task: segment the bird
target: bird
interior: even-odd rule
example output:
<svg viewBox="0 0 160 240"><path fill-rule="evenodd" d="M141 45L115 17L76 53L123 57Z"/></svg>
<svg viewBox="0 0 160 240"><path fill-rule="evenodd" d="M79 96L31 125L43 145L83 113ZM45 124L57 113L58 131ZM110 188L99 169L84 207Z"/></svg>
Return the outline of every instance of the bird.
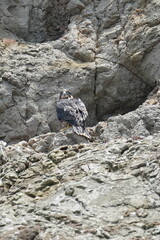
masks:
<svg viewBox="0 0 160 240"><path fill-rule="evenodd" d="M90 135L86 128L86 119L88 115L88 113L85 105L82 101L82 100L78 98L74 98L71 93L67 90L63 90L59 95L59 98L56 103L56 107L57 115L58 119L62 124L67 123L67 127L72 127L73 131L77 134L85 137L89 139L92 137Z"/></svg>

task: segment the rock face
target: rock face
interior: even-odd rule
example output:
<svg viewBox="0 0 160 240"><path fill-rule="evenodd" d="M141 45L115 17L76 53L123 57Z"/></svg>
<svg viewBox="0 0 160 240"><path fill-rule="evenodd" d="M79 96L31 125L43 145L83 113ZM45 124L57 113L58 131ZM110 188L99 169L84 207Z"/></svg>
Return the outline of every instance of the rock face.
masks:
<svg viewBox="0 0 160 240"><path fill-rule="evenodd" d="M117 1L111 0L25 0L0 0L0 51L1 55L0 62L0 240L107 240L159 240L160 232L160 89L160 69L159 65L160 43L160 0L121 0ZM75 97L80 97L86 105L89 112L89 116L87 124L92 137L90 141L73 133L71 129L64 132L60 131L55 109L55 103L60 91L65 88L69 89Z"/></svg>
<svg viewBox="0 0 160 240"><path fill-rule="evenodd" d="M22 39L26 41L37 42L41 42L58 39L63 34L69 23L69 19L70 15L67 10L65 10L68 0L61 1L37 0L38 1L28 0L24 1L20 0L5 1L1 0L1 20L2 18L1 32L2 36L6 38L14 37L16 39Z"/></svg>
<svg viewBox="0 0 160 240"><path fill-rule="evenodd" d="M24 1L18 0L6 1L0 0L0 37L0 50L1 54L0 63L0 139L7 142L17 142L21 140L27 140L37 135L59 130L54 105L60 90L67 88L77 97L83 98L89 112L88 126L93 126L99 121L103 121L116 114L125 113L136 108L142 103L153 88L159 84L160 74L159 65L160 43L160 5L159 0L145 1L127 0L123 1L85 0L52 0Z"/></svg>
<svg viewBox="0 0 160 240"><path fill-rule="evenodd" d="M126 122L129 122L129 114L119 117L119 123L128 127L125 136L117 137L113 136L118 117L112 118L112 126L108 123L109 128L107 133L110 138L106 139L100 135L102 128L102 124L97 125L97 133L101 136L96 138L94 142L88 142L71 132L51 133L44 134L37 137L31 138L28 142L24 141L11 145L7 145L1 141L0 146L0 163L1 167L0 174L0 239L3 240L50 240L54 239L73 240L80 240L84 239L97 240L109 239L112 240L133 240L137 239L150 240L159 240L160 228L160 153L160 132L149 134L144 134L147 136L131 137L132 125L136 118L137 114L141 112L141 119L145 111L153 110L153 106L147 105L137 109L135 115L135 119L130 120L130 130ZM154 107L159 111L159 106L157 103ZM106 132L108 128L103 126Z"/></svg>
<svg viewBox="0 0 160 240"><path fill-rule="evenodd" d="M111 139L115 138L126 137L136 138L143 137L151 135L160 131L160 106L157 106L159 107L152 105L154 106L141 106L136 110L125 115L120 115L115 117L109 118L108 122L107 123L107 129L104 123L99 123L97 126L97 132L99 132L101 137L102 141L107 141L109 137Z"/></svg>

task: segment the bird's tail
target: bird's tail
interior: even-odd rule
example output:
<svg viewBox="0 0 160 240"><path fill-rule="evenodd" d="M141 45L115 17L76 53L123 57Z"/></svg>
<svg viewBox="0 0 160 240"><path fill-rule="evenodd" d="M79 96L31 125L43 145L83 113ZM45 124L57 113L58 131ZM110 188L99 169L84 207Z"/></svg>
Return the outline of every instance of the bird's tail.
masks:
<svg viewBox="0 0 160 240"><path fill-rule="evenodd" d="M91 136L86 128L82 126L74 126L73 124L73 131L77 134L81 136L83 136L87 138L87 139L91 139Z"/></svg>

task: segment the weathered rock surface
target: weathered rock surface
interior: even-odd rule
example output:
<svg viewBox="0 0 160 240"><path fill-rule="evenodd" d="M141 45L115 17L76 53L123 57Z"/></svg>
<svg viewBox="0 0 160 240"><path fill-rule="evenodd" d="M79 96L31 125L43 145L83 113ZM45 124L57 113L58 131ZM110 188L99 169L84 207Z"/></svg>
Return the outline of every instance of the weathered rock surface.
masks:
<svg viewBox="0 0 160 240"><path fill-rule="evenodd" d="M0 59L0 139L7 142L17 142L21 140L27 140L34 136L52 131L59 131L54 105L60 89L67 88L77 97L81 97L87 106L89 113L88 126L93 126L99 121L103 121L116 114L122 114L134 109L143 102L147 95L155 86L159 84L160 74L159 60L160 28L159 20L160 18L160 5L159 0L145 1L135 1L126 0L121 1L87 0L53 0L23 1L19 0L5 1L1 0L0 3L0 53L2 57Z"/></svg>
<svg viewBox="0 0 160 240"><path fill-rule="evenodd" d="M154 105L146 104L142 105L134 111L128 113L124 115L117 115L119 116L109 118L107 122L100 122L96 127L96 131L100 137L103 142L104 142L110 139L118 138L123 137L128 138L132 138L136 139L151 135L160 131L160 103L158 103Z"/></svg>
<svg viewBox="0 0 160 240"><path fill-rule="evenodd" d="M0 141L0 240L98 240L102 239L119 240L159 240L160 232L160 93L159 87L145 100L149 93L160 84L160 68L159 64L160 44L160 0L121 0L117 1L93 0L39 0L35 1L27 0L0 0ZM92 142L75 134L71 130L60 132L55 110L55 103L59 93L64 88L68 88L76 97L80 97L85 103L89 112L88 126L98 125L89 129L93 137Z"/></svg>
<svg viewBox="0 0 160 240"><path fill-rule="evenodd" d="M79 240L83 239L98 240L102 239L119 240L133 240L138 239L159 240L160 228L160 190L159 186L160 182L160 132L158 132L146 137L137 139L121 137L122 138L113 138L104 143L98 138L93 142L86 142L73 133L69 132L63 133L49 133L33 138L28 142L23 141L13 145L7 145L1 141L1 148L0 163L1 167L0 174L0 240L29 240L33 239L40 240L57 240L61 239L66 240L72 239Z"/></svg>
<svg viewBox="0 0 160 240"><path fill-rule="evenodd" d="M87 107L92 104L93 94L93 88L92 84L95 72L94 67L94 63L77 63L70 59L63 53L59 50L55 50L52 45L45 44L37 46L31 46L15 43L11 52L9 51L14 59L14 61L7 56L6 56L8 68L12 67L12 72L8 71L3 72L0 91L1 99L0 106L1 138L7 142L12 142L20 140L26 140L36 135L49 132L59 128L59 124L57 120L55 108L55 103L59 96L60 89L68 88L70 80L72 83L72 91L75 95L79 90L82 100L86 96L85 100ZM93 107L90 112L91 123L93 124L94 118L95 107ZM82 90L85 86L85 91Z"/></svg>

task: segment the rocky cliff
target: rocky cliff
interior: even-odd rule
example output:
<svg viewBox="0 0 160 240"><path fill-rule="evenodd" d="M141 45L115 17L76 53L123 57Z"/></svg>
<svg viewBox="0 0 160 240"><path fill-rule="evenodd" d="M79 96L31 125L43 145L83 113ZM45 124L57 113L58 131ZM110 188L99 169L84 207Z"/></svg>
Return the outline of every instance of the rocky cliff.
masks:
<svg viewBox="0 0 160 240"><path fill-rule="evenodd" d="M118 114L122 114L134 109L143 102L147 95L155 86L159 84L160 74L159 70L160 28L159 24L160 14L160 7L159 0L143 0L135 1L127 0L119 1L89 0L85 1L75 0L40 0L36 1L30 0L25 1L21 0L17 0L7 1L1 0L0 13L1 24L0 27L0 50L1 54L0 65L0 138L7 142L17 142L24 139L26 140L40 134L59 130L54 107L57 95L61 89L67 88L76 96L81 97L86 104L89 112L88 126L93 126L99 121L106 120L111 116Z"/></svg>
<svg viewBox="0 0 160 240"><path fill-rule="evenodd" d="M80 240L84 239L97 240L103 239L118 240L159 240L160 230L160 130L160 118L159 120L160 107L159 102L153 105L147 104L139 107L135 112L131 112L122 116L113 117L108 123L104 122L99 123L95 128L90 128L94 134L94 141L90 142L77 135L70 130L64 132L43 134L36 137L32 138L27 142L23 141L16 144L7 145L2 140L0 143L0 163L1 167L0 174L0 240L53 240ZM151 127L154 121L158 124L155 128Z"/></svg>
<svg viewBox="0 0 160 240"><path fill-rule="evenodd" d="M159 62L160 48L160 0L107 0L0 0L0 146L0 240L98 240L102 239L119 240L159 240L160 232L160 88L160 66ZM60 91L65 88L69 89L75 97L80 97L86 105L89 112L87 123L88 129L92 137L92 142L77 135L70 130L60 132L55 110L55 103Z"/></svg>

